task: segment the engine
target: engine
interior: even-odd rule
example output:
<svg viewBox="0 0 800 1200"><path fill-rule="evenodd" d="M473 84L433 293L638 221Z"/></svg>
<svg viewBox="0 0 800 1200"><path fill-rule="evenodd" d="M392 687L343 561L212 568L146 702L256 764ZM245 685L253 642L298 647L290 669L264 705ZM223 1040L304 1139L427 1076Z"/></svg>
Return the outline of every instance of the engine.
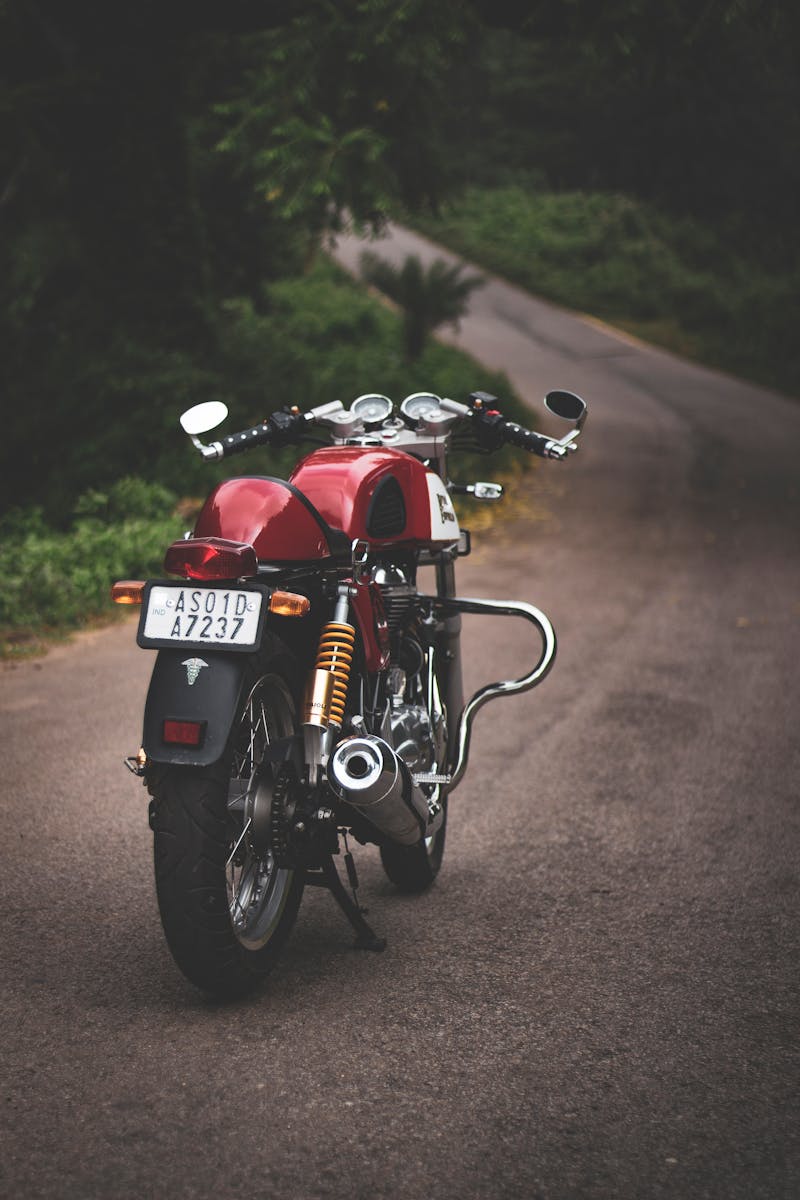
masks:
<svg viewBox="0 0 800 1200"><path fill-rule="evenodd" d="M389 717L392 746L413 773L428 771L433 768L436 756L433 724L426 707L420 703L411 703L404 699L407 687L407 676L402 667L394 666L389 671L390 704Z"/></svg>
<svg viewBox="0 0 800 1200"><path fill-rule="evenodd" d="M401 568L395 565L387 565L379 567L375 575L375 581L380 588L386 615L390 636L395 644L398 636L410 618L416 601L416 589Z"/></svg>

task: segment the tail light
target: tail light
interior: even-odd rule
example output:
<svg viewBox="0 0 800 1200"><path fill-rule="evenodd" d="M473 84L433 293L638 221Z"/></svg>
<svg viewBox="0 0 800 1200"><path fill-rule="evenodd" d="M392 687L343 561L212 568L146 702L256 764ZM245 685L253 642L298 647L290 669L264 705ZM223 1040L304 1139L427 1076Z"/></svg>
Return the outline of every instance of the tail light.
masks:
<svg viewBox="0 0 800 1200"><path fill-rule="evenodd" d="M203 743L206 725L206 721L197 721L166 719L163 722L162 733L163 741L168 744L200 747Z"/></svg>
<svg viewBox="0 0 800 1200"><path fill-rule="evenodd" d="M258 572L257 556L252 545L211 537L202 539L188 539L175 542L168 548L164 561L165 572L197 580L223 580L254 577Z"/></svg>

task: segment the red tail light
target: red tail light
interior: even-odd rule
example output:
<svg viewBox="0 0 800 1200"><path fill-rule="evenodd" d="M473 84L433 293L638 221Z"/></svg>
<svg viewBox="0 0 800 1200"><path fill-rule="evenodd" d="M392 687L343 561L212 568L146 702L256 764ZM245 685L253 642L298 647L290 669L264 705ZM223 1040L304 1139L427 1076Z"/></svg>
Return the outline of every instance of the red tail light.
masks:
<svg viewBox="0 0 800 1200"><path fill-rule="evenodd" d="M206 725L206 721L186 721L170 719L165 719L163 723L162 735L164 743L197 747L202 745Z"/></svg>
<svg viewBox="0 0 800 1200"><path fill-rule="evenodd" d="M165 572L197 580L230 579L256 577L258 570L257 557L252 545L212 537L200 539L188 539L175 542L167 550L164 561Z"/></svg>

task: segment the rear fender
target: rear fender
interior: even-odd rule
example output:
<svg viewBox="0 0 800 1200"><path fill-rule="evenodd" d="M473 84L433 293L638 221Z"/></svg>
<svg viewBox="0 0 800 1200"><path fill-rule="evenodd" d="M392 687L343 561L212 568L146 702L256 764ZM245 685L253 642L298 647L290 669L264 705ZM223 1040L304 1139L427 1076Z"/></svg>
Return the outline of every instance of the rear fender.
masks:
<svg viewBox="0 0 800 1200"><path fill-rule="evenodd" d="M149 761L154 763L193 766L208 766L218 761L226 749L235 717L245 702L244 689L251 656L246 654L169 648L160 650L157 655L146 700L142 745ZM203 722L202 740L199 746L172 745L163 740L165 720Z"/></svg>

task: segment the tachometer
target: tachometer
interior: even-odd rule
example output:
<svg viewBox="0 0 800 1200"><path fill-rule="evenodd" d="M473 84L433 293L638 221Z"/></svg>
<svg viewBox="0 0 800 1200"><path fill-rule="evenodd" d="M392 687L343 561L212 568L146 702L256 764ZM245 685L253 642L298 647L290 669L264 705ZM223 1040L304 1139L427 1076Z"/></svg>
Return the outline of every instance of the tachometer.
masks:
<svg viewBox="0 0 800 1200"><path fill-rule="evenodd" d="M390 398L380 394L364 394L356 399L351 406L351 412L367 425L379 424L391 415L394 406Z"/></svg>
<svg viewBox="0 0 800 1200"><path fill-rule="evenodd" d="M421 392L409 395L403 402L400 410L407 423L414 427L423 419L435 416L441 412L440 405L440 398L434 394Z"/></svg>

